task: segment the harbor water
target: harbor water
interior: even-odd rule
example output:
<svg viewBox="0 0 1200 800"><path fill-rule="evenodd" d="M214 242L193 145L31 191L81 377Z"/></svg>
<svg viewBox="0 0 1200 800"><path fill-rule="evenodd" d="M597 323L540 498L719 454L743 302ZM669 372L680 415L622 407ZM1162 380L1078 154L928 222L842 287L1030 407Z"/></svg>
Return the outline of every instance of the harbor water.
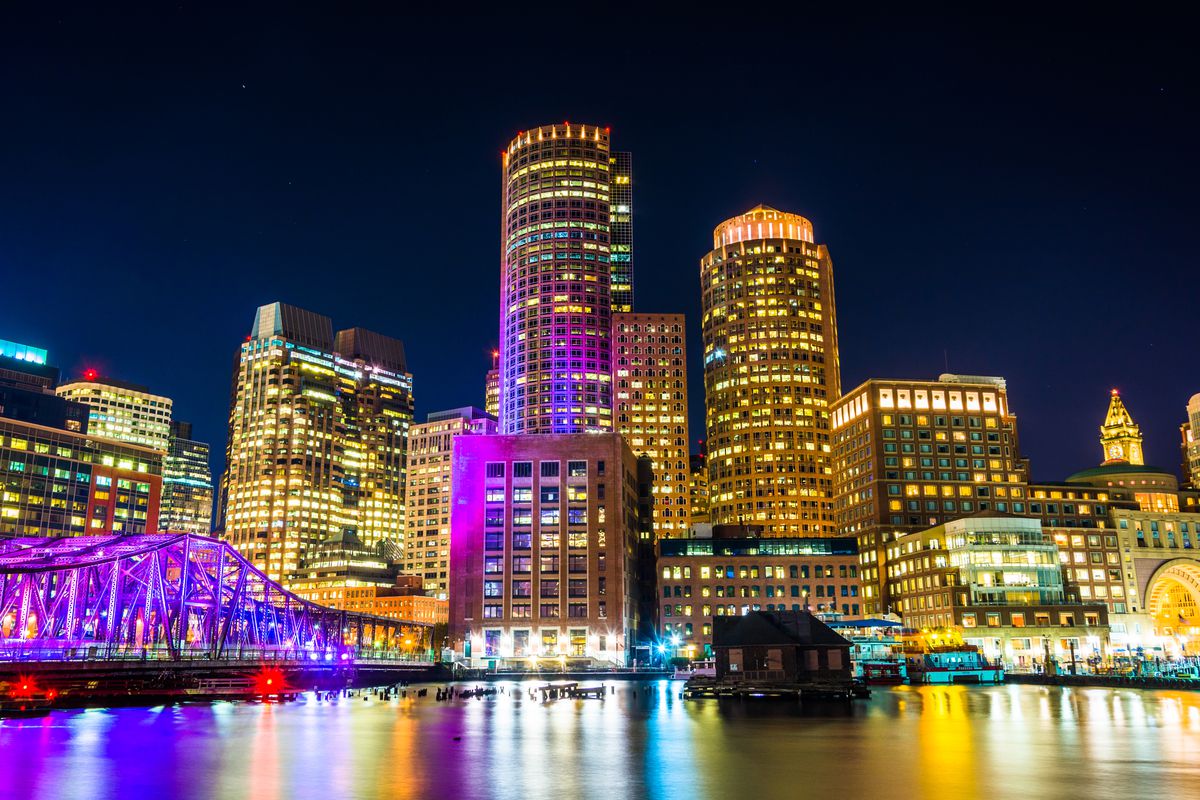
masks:
<svg viewBox="0 0 1200 800"><path fill-rule="evenodd" d="M427 696L384 700L368 695L329 701L307 694L287 704L223 703L160 707L56 711L41 719L0 719L0 797L70 800L153 798L250 798L258 800L361 798L775 798L1056 798L1200 797L1200 693L1010 685L877 688L871 699L819 706L769 701L680 700L681 681L613 684L604 698L544 700L528 691L541 683L499 683L496 696L438 702L431 687Z"/></svg>

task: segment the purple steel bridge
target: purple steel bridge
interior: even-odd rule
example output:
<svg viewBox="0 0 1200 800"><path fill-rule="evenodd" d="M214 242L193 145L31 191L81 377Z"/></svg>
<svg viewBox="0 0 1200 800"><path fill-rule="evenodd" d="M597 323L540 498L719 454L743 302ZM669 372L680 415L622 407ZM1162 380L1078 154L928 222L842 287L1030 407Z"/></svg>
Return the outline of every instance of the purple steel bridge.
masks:
<svg viewBox="0 0 1200 800"><path fill-rule="evenodd" d="M73 661L236 662L280 661L296 664L345 664L428 663L432 626L327 608L294 595L266 577L225 541L189 534L157 534L134 536L96 536L72 538L24 538L0 540L0 661L69 662Z"/></svg>

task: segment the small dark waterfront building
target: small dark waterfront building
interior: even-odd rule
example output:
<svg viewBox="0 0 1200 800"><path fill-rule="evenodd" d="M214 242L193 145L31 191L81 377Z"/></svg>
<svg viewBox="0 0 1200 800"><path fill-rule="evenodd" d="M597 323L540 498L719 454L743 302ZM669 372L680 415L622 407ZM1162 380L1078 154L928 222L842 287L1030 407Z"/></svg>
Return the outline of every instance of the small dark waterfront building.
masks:
<svg viewBox="0 0 1200 800"><path fill-rule="evenodd" d="M741 616L714 618L713 644L718 681L768 681L790 683L830 682L847 682L851 680L850 648L852 644L808 611L754 611Z"/></svg>

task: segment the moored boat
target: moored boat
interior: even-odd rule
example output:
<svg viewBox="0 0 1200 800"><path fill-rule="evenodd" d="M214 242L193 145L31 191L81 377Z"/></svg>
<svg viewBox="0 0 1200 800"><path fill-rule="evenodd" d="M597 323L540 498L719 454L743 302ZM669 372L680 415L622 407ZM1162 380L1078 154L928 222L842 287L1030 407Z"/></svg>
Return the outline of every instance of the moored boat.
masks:
<svg viewBox="0 0 1200 800"><path fill-rule="evenodd" d="M977 646L964 643L957 632L940 630L925 632L905 642L905 661L910 682L914 684L998 684L1004 682L1004 668L999 661L993 662L984 657Z"/></svg>
<svg viewBox="0 0 1200 800"><path fill-rule="evenodd" d="M903 661L890 659L856 662L856 677L860 679L867 685L901 685L907 681L907 672L906 665Z"/></svg>

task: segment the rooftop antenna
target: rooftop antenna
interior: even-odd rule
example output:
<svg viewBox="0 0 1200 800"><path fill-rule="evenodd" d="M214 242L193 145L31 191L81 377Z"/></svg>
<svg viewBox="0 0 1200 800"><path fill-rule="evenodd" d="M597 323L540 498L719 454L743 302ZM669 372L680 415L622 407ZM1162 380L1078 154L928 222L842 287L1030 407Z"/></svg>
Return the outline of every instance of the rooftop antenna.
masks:
<svg viewBox="0 0 1200 800"><path fill-rule="evenodd" d="M948 353L948 349L944 348L944 360L945 368L946 372L949 372Z"/></svg>

